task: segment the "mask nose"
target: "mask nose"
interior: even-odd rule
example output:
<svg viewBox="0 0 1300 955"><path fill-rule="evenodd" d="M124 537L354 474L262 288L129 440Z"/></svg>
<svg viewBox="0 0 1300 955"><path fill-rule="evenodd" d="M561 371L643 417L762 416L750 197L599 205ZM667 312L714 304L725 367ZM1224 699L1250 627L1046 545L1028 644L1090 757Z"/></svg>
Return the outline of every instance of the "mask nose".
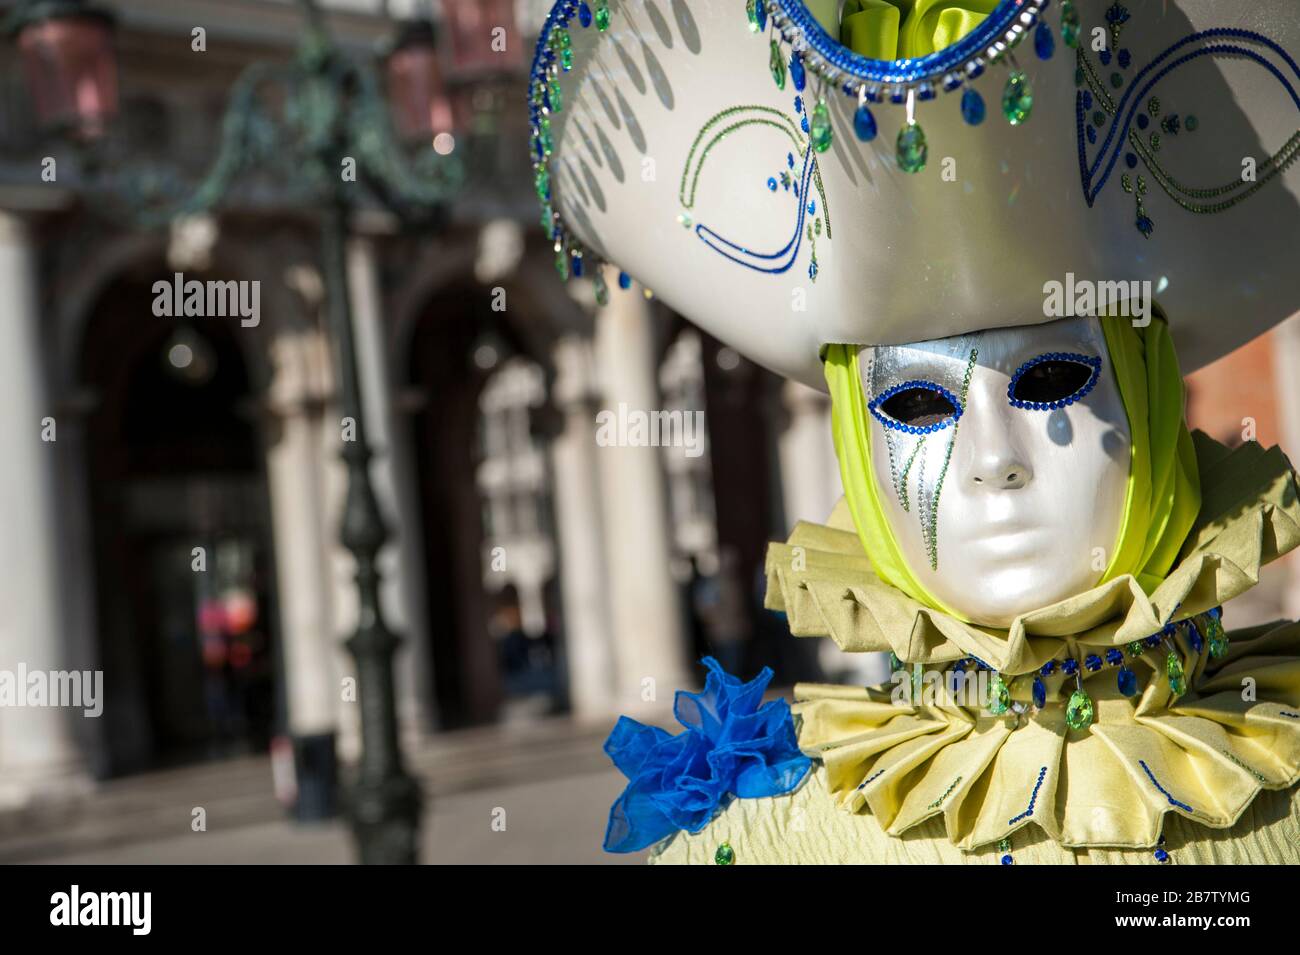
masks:
<svg viewBox="0 0 1300 955"><path fill-rule="evenodd" d="M1018 445L1013 415L1020 414L1005 404L1005 396L999 404L999 394L1005 395L1005 384L999 388L972 389L968 407L961 423L973 445L973 452L969 458L967 481L981 490L1014 490L1024 488L1033 480L1033 471L1028 462L1028 457Z"/></svg>
<svg viewBox="0 0 1300 955"><path fill-rule="evenodd" d="M973 484L991 489L1011 490L1025 487L1033 478L1031 468L1019 458L1024 457L1012 453L977 453L972 467L971 480Z"/></svg>

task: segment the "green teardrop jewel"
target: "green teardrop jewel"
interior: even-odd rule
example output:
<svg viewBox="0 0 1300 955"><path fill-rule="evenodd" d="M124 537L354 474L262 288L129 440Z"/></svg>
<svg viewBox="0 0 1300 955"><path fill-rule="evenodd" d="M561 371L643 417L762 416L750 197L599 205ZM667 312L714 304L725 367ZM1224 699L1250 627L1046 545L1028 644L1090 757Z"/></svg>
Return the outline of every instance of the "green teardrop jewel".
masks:
<svg viewBox="0 0 1300 955"><path fill-rule="evenodd" d="M1004 714L1010 709L1011 701L1009 689L1006 683L1000 675L995 673L992 678L989 685L989 698L988 711L995 716Z"/></svg>
<svg viewBox="0 0 1300 955"><path fill-rule="evenodd" d="M1215 616L1210 616L1207 625L1207 633L1209 640L1209 651L1211 659L1218 659L1224 656L1228 651L1229 641L1224 632L1221 622Z"/></svg>
<svg viewBox="0 0 1300 955"><path fill-rule="evenodd" d="M1166 667L1171 692L1175 695L1180 696L1186 692L1186 684L1183 666L1181 661L1176 653L1171 651L1167 654Z"/></svg>
<svg viewBox="0 0 1300 955"><path fill-rule="evenodd" d="M759 0L747 0L746 7L747 16L750 32L757 33L760 29L760 24L758 8L758 4Z"/></svg>
<svg viewBox="0 0 1300 955"><path fill-rule="evenodd" d="M715 853L714 860L715 864L727 866L735 863L735 852L729 843L725 842L719 845Z"/></svg>
<svg viewBox="0 0 1300 955"><path fill-rule="evenodd" d="M1002 96L1002 109L1004 116L1011 125L1020 125L1028 119L1032 110L1033 102L1032 88L1023 71L1015 70L1009 76Z"/></svg>
<svg viewBox="0 0 1300 955"><path fill-rule="evenodd" d="M908 173L917 173L925 167L928 155L928 148L924 132L918 123L913 122L901 128L896 143L896 159L901 170Z"/></svg>
<svg viewBox="0 0 1300 955"><path fill-rule="evenodd" d="M1094 716L1094 708L1093 701L1081 687L1073 691L1066 708L1066 721L1069 727L1074 730L1083 730L1092 724Z"/></svg>
<svg viewBox="0 0 1300 955"><path fill-rule="evenodd" d="M595 299L597 304L602 307L608 305L609 299L609 292L607 284L600 269L596 269L593 279Z"/></svg>
<svg viewBox="0 0 1300 955"><path fill-rule="evenodd" d="M811 144L817 153L825 153L830 149L833 139L833 132L828 107L823 97L817 103L812 112L810 127Z"/></svg>
<svg viewBox="0 0 1300 955"><path fill-rule="evenodd" d="M1072 0L1063 0L1061 7L1061 34L1063 42L1071 48L1077 48L1080 26L1080 18Z"/></svg>
<svg viewBox="0 0 1300 955"><path fill-rule="evenodd" d="M595 0L594 21L598 31L603 32L608 30L610 23L610 13L608 5L608 0Z"/></svg>
<svg viewBox="0 0 1300 955"><path fill-rule="evenodd" d="M777 40L773 39L770 45L770 57L769 64L772 77L778 89L784 90L786 83L786 69L785 60L782 54L780 45Z"/></svg>

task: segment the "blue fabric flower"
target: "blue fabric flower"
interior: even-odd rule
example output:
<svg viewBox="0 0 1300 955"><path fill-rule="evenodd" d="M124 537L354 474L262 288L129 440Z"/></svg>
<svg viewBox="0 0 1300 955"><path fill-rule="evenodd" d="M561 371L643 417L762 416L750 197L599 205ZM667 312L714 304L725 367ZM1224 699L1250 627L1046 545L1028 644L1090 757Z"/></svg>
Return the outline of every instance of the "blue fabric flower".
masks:
<svg viewBox="0 0 1300 955"><path fill-rule="evenodd" d="M742 798L774 796L793 791L807 775L812 761L800 752L788 703L781 699L759 706L773 673L768 667L748 684L726 673L716 660L707 656L702 662L709 672L703 693L677 692L673 712L686 731L676 735L622 716L603 747L630 782L611 809L603 848L610 852L637 852L682 829L697 834L735 796Z"/></svg>

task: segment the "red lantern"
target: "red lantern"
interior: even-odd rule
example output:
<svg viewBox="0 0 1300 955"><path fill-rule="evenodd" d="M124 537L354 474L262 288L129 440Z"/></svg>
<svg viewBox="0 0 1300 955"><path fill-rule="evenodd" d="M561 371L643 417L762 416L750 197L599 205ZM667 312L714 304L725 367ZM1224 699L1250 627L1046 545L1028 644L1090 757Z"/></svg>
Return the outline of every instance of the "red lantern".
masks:
<svg viewBox="0 0 1300 955"><path fill-rule="evenodd" d="M405 139L431 141L441 135L450 135L454 128L453 108L442 77L437 55L436 35L432 24L427 21L414 21L405 25L386 61L388 94L398 135Z"/></svg>
<svg viewBox="0 0 1300 955"><path fill-rule="evenodd" d="M443 13L451 32L454 78L458 80L484 73L506 73L520 69L524 62L524 40L514 23L514 0L443 0Z"/></svg>
<svg viewBox="0 0 1300 955"><path fill-rule="evenodd" d="M17 41L29 90L34 100L37 119L44 127L65 126L83 138L94 138L103 134L109 122L118 112L117 70L113 41L113 19L109 14L73 3L55 3L47 15L29 20L17 31Z"/></svg>

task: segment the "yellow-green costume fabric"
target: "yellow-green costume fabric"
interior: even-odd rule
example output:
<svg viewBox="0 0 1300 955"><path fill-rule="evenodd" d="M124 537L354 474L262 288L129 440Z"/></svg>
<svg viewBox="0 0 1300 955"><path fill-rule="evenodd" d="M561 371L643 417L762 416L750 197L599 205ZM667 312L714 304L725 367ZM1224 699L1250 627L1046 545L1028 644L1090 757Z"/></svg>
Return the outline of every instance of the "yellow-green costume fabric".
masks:
<svg viewBox="0 0 1300 955"><path fill-rule="evenodd" d="M806 784L789 797L735 801L698 835L679 834L655 850L652 862L710 861L719 842L729 841L739 862L996 862L998 841L1010 837L1016 863L1155 862L1151 851L1163 833L1173 862L1300 862L1300 624L1288 623L1232 632L1229 651L1217 661L1178 638L1190 689L1175 697L1164 674L1164 648L1127 659L1145 688L1132 700L1119 694L1112 667L1081 675L1096 706L1096 722L1077 732L1064 723L1060 673L1047 679L1049 703L1043 709L997 717L959 703L939 684L933 697L902 705L891 700L892 687L796 686L800 747L818 761ZM768 607L786 612L794 635L830 637L843 651L894 651L899 658L933 667L974 655L1008 677L1014 699L1029 700L1029 685L1042 663L1066 653L1076 659L1155 634L1165 625L1227 602L1258 582L1259 567L1300 545L1300 509L1294 472L1282 452L1250 443L1231 450L1199 433L1194 436L1203 506L1170 574L1148 593L1131 574L1116 577L1085 593L1017 618L1007 630L971 626L909 597L880 579L864 554L843 502L827 525L798 524L788 543L771 545L768 557Z"/></svg>
<svg viewBox="0 0 1300 955"><path fill-rule="evenodd" d="M978 26L998 4L999 0L847 0L844 6L840 26L840 41L855 52L869 58L889 60L923 56L943 49L959 40Z"/></svg>

